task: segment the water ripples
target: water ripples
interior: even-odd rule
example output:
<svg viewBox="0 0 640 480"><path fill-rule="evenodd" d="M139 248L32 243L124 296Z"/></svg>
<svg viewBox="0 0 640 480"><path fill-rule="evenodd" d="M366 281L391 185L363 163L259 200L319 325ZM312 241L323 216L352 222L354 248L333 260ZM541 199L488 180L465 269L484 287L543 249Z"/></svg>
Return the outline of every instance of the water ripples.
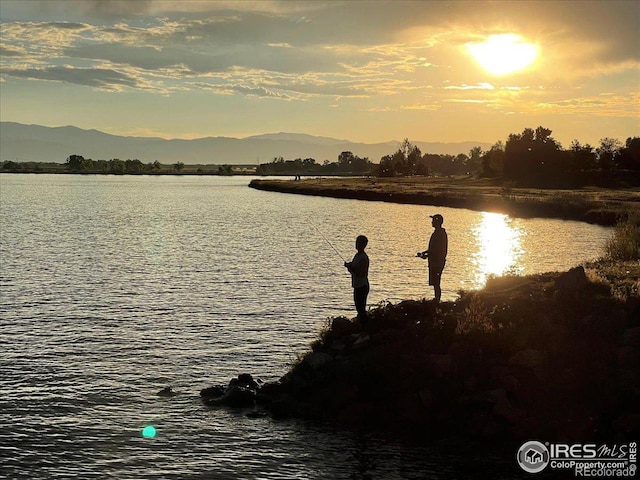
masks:
<svg viewBox="0 0 640 480"><path fill-rule="evenodd" d="M338 256L309 224L309 217L346 258L352 257L355 235L366 232L370 239L372 305L386 299L420 298L427 295L425 265L412 257L428 240L427 207L283 195L247 189L246 178L2 175L0 214L0 328L3 350L0 362L0 477L16 479L141 479L440 478L468 478L468 453L449 458L447 450L405 445L397 439L347 432L317 424L249 419L240 412L207 409L199 400L198 390L246 371L266 381L279 378L316 336L329 316L353 314L349 278ZM578 255L594 255L607 230L574 222L526 221L514 220L504 225L519 231L520 267L525 273L550 264L557 268L572 266ZM479 267L473 263L474 227L482 224L482 213L441 208L451 241L444 297L454 299L458 289L474 285ZM503 478L510 476L512 452L503 459L474 459L473 467L497 468ZM156 392L169 384L180 394L170 399L158 397ZM545 254L549 240L564 236L566 245ZM156 438L141 438L145 425L156 426Z"/></svg>

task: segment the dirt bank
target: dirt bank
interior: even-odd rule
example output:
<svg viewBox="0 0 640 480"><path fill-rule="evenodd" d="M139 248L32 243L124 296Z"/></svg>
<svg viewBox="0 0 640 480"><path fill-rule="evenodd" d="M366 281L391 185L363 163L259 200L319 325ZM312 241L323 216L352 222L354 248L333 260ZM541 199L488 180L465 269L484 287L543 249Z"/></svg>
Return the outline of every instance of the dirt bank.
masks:
<svg viewBox="0 0 640 480"><path fill-rule="evenodd" d="M249 186L255 189L287 193L387 202L440 206L503 213L515 217L530 217L557 218L580 221L607 226L615 225L620 219L626 218L631 211L640 208L640 188L608 189L589 187L573 190L517 188L498 185L489 180L466 177L448 178L415 177L411 178L311 178L298 181L265 179L251 181Z"/></svg>

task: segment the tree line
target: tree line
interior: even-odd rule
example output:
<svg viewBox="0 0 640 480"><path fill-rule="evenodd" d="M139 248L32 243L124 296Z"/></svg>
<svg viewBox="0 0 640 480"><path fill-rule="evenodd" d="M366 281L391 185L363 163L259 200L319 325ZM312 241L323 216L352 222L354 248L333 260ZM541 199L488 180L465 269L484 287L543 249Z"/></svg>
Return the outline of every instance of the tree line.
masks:
<svg viewBox="0 0 640 480"><path fill-rule="evenodd" d="M363 158L355 155L349 151L340 153L336 162L331 162L327 159L321 164L317 163L315 159L311 158L286 160L282 157L275 157L272 162L260 164L255 170L258 175L331 175L340 174L351 174L356 175L371 174L376 167L367 157Z"/></svg>
<svg viewBox="0 0 640 480"><path fill-rule="evenodd" d="M405 138L397 152L381 158L376 174L383 177L421 175L472 175L500 179L520 185L541 186L572 186L589 183L594 184L605 184L622 179L636 184L640 184L640 137L629 137L624 144L613 138L603 138L597 147L574 140L568 149L564 149L551 135L550 129L541 126L535 129L525 128L521 134L510 134L505 143L499 141L484 153L480 147L473 147L468 154L450 155L423 153Z"/></svg>
<svg viewBox="0 0 640 480"><path fill-rule="evenodd" d="M65 164L68 171L73 172L93 172L119 174L130 174L159 173L162 169L162 164L157 160L151 163L145 164L137 159L132 159L122 160L118 159L104 160L93 160L74 153L67 158ZM183 162L177 162L172 167L175 172L179 172L183 170L185 166Z"/></svg>
<svg viewBox="0 0 640 480"><path fill-rule="evenodd" d="M607 185L622 180L632 184L640 184L640 137L629 137L624 144L616 139L605 137L596 147L574 140L568 149L564 149L551 135L551 129L540 126L536 129L526 128L520 133L509 135L505 142L499 141L485 152L479 146L471 149L468 155L463 153L456 155L424 153L407 139L403 141L396 152L383 156L376 165L368 157L360 157L349 151L341 152L335 162L325 161L321 164L312 158L286 160L281 156L268 163L259 164L254 171L259 175L370 175L383 177L440 175L445 176L471 175L502 180L516 185L545 186L577 186L586 184ZM157 160L146 164L137 159L91 160L75 154L68 157L64 165L64 171L75 173L140 174L177 173L192 173L226 175L254 172L241 171L229 165L208 166L196 169L181 162L168 166L160 164ZM2 171L26 172L59 171L56 164L19 163L5 160L2 164Z"/></svg>
<svg viewBox="0 0 640 480"><path fill-rule="evenodd" d="M232 175L240 173L250 173L227 164L221 165L192 165L186 166L182 161L169 165L162 164L157 160L151 163L144 163L137 159L122 160L118 159L104 160L94 160L75 154L68 156L64 164L49 162L22 162L6 161L1 164L1 171L21 173L75 173L98 174L129 174L133 175L140 174L160 174L175 173L221 175Z"/></svg>
<svg viewBox="0 0 640 480"><path fill-rule="evenodd" d="M535 129L525 128L521 134L510 134L505 143L498 142L482 154L479 175L485 177L499 177L520 185L537 185L572 184L577 185L589 183L604 184L619 179L625 179L633 183L640 182L640 137L629 137L623 145L619 140L607 137L600 140L600 144L596 147L574 140L568 149L564 149L551 135L551 130L541 126Z"/></svg>
<svg viewBox="0 0 640 480"><path fill-rule="evenodd" d="M468 155L462 153L457 155L424 153L406 138L394 153L383 156L376 165L367 158L361 158L348 151L340 153L337 162L324 161L322 165L312 158L289 160L278 157L271 162L259 165L256 173L262 175L342 174L371 175L383 177L439 175L443 176L474 175L481 177L500 179L517 185L542 186L576 186L586 184L606 185L621 179L633 184L640 184L640 137L629 137L624 144L613 138L603 138L597 147L574 140L568 149L564 149L551 135L550 129L541 126L535 129L525 128L522 133L509 135L506 142L499 141L485 152L478 146L471 149Z"/></svg>

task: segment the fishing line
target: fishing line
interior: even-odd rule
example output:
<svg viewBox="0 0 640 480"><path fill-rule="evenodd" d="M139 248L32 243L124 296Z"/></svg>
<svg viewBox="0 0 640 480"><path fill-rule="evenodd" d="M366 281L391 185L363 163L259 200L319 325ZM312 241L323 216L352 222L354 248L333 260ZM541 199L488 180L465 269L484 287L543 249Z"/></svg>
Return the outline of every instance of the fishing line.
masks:
<svg viewBox="0 0 640 480"><path fill-rule="evenodd" d="M326 237L323 233L311 220L312 219L308 219L308 221L317 231L326 242L333 250L343 261L344 262L346 262L345 258L340 254L340 253Z"/></svg>

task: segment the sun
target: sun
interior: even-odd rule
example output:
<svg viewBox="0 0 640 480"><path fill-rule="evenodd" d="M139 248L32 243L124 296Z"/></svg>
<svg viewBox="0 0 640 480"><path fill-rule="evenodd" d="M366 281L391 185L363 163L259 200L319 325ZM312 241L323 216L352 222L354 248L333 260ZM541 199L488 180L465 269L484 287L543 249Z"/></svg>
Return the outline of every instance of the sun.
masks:
<svg viewBox="0 0 640 480"><path fill-rule="evenodd" d="M465 45L468 51L471 55L485 70L494 75L504 75L516 72L524 69L533 63L538 55L538 48L536 45L524 42L520 36L513 34L490 35L483 43L468 43Z"/></svg>

